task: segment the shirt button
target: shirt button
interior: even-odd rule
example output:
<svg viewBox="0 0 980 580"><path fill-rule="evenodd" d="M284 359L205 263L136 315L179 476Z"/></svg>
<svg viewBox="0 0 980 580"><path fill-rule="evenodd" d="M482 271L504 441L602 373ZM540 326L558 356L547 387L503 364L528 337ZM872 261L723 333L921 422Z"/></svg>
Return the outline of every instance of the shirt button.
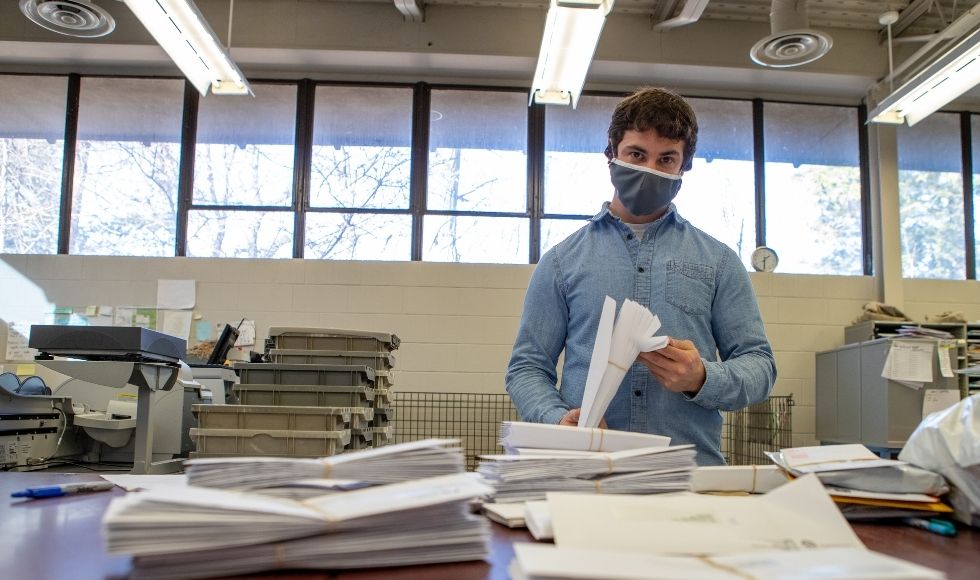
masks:
<svg viewBox="0 0 980 580"><path fill-rule="evenodd" d="M634 393L634 395L638 397L643 395L641 390L635 390Z"/></svg>
<svg viewBox="0 0 980 580"><path fill-rule="evenodd" d="M643 267L638 267L638 272L642 273L646 271L645 270Z"/></svg>
<svg viewBox="0 0 980 580"><path fill-rule="evenodd" d="M627 240L631 240L635 237L634 236L631 232L630 234L627 234L626 237Z"/></svg>

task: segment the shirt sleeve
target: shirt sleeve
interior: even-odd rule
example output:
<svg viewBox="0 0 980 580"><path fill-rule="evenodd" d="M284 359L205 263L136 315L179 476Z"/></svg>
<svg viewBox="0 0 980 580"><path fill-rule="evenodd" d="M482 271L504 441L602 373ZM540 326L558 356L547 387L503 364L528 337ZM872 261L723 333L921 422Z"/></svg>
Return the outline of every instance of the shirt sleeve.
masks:
<svg viewBox="0 0 980 580"><path fill-rule="evenodd" d="M721 361L704 361L706 377L703 387L689 400L705 408L729 411L740 409L765 400L771 392L776 376L774 355L766 335L758 305L748 274L735 253L728 251L720 267L718 283L712 307L712 328Z"/></svg>
<svg viewBox="0 0 980 580"><path fill-rule="evenodd" d="M522 419L531 422L557 424L570 409L557 390L557 361L565 345L569 313L562 282L557 253L553 250L545 254L533 273L527 291L520 325L505 379L506 387Z"/></svg>

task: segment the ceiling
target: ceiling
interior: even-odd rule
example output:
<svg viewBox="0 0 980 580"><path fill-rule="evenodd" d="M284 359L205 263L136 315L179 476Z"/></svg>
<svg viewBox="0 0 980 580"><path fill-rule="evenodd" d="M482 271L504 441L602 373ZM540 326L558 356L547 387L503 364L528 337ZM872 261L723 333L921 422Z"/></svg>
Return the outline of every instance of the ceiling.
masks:
<svg viewBox="0 0 980 580"><path fill-rule="evenodd" d="M870 86L888 72L887 50L882 43L879 15L891 9L909 15L894 25L896 38L918 37L919 41L895 43L895 64L921 46L923 35L934 33L980 0L808 0L809 26L832 34L834 46L828 55L808 65L789 69L766 69L753 64L747 55L751 46L769 33L771 0L710 0L699 22L665 31L654 30L654 24L678 15L686 0L616 0L589 72L587 90L627 90L640 84L659 84L703 95L781 98L850 103L859 102ZM309 78L344 81L351 80L526 85L533 73L548 0L426 0L424 22L407 22L391 0L234 0L232 55L249 78ZM114 0L92 0L116 18L116 31L98 39L73 38L42 29L20 14L17 0L0 1L0 72L80 72L86 74L180 74L122 2ZM230 0L197 0L197 4L221 40L227 38Z"/></svg>
<svg viewBox="0 0 980 580"><path fill-rule="evenodd" d="M878 21L879 15L888 11L902 11L913 3L908 0L808 0L807 10L811 25L816 28L824 27L866 30L878 30L882 28ZM772 2L768 0L709 0L701 19L712 20L768 23ZM940 30L958 16L976 4L977 0L941 0L928 2L923 12L906 31L906 35L931 33ZM612 13L650 15L654 23L676 15L684 4L684 0L616 0ZM426 0L423 5L439 6L444 5L526 8L546 8L550 0ZM385 0L352 0L364 3L390 3Z"/></svg>

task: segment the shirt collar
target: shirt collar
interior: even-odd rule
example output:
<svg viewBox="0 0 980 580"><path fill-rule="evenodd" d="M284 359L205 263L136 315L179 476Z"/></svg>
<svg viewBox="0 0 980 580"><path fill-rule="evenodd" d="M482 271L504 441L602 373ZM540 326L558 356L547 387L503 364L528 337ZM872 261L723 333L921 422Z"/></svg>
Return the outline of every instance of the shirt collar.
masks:
<svg viewBox="0 0 980 580"><path fill-rule="evenodd" d="M603 202L601 210L589 220L592 222L598 222L607 218L615 222L622 222L622 220L617 216L611 213L609 209L610 201ZM654 222L650 222L651 224L663 220L667 220L679 222L684 222L683 218L677 213L675 203L670 203L668 210L663 216Z"/></svg>

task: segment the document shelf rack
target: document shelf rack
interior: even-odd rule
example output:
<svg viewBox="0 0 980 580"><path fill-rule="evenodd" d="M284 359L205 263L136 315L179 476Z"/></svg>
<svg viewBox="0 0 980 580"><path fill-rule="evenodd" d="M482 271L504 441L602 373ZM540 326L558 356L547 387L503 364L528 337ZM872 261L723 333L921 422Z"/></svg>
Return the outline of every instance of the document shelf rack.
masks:
<svg viewBox="0 0 980 580"><path fill-rule="evenodd" d="M196 452L192 453L192 457L241 456L321 457L341 453L351 440L351 430L322 431L267 430L247 429L213 429L191 428L190 433L196 444Z"/></svg>
<svg viewBox="0 0 980 580"><path fill-rule="evenodd" d="M394 423L394 442L398 443L436 437L460 439L465 453L467 469L474 470L481 455L504 453L499 443L499 430L502 421L517 421L521 419L507 394L450 393L438 392L406 392L397 390L392 392L397 419ZM723 412L722 451L730 465L768 465L772 462L764 453L792 446L792 411L794 404L792 396L773 396L761 403L739 411Z"/></svg>
<svg viewBox="0 0 980 580"><path fill-rule="evenodd" d="M950 341L956 347L951 354L951 362L954 369L965 368L969 363L969 335L971 326L980 329L980 325L967 324L958 322L931 322L927 323L910 321L864 321L845 328L845 344L851 344L883 338L903 337L898 332L899 328L904 326L943 331L951 335L951 339L939 339ZM961 398L968 396L969 384L968 378L964 375L959 375L958 382Z"/></svg>
<svg viewBox="0 0 980 580"><path fill-rule="evenodd" d="M880 376L893 341L910 342L931 341L938 346L939 340L912 338L882 338L843 346L815 354L816 374L815 394L816 412L815 435L822 443L859 443L884 450L901 449L905 444L908 437L922 420L923 402L925 390L939 389L960 390L957 377L943 377L935 351L930 358L932 382L924 384L923 389L915 389Z"/></svg>
<svg viewBox="0 0 980 580"><path fill-rule="evenodd" d="M374 416L374 410L370 408L339 407L272 406L250 405L199 405L192 405L193 413L198 417L198 428L211 429L291 430L300 431L335 431L354 428L359 429L370 427Z"/></svg>
<svg viewBox="0 0 980 580"><path fill-rule="evenodd" d="M312 364L335 365L360 365L367 366L379 371L384 370L389 370L395 366L395 356L389 352L361 351L321 351L290 349L272 349L267 352L272 363L283 364Z"/></svg>
<svg viewBox="0 0 980 580"><path fill-rule="evenodd" d="M372 406L375 394L374 389L362 386L330 386L274 384L240 384L235 386L234 390L242 405L299 406L322 407L367 407Z"/></svg>
<svg viewBox="0 0 980 580"><path fill-rule="evenodd" d="M353 330L317 328L272 327L269 330L266 350L278 349L282 350L335 351L366 351L389 352L397 349L400 343L399 339L395 334Z"/></svg>
<svg viewBox="0 0 980 580"><path fill-rule="evenodd" d="M361 365L313 365L254 363L236 363L234 368L239 374L239 381L241 385L259 384L308 385L333 386L374 386L376 381L375 369Z"/></svg>

